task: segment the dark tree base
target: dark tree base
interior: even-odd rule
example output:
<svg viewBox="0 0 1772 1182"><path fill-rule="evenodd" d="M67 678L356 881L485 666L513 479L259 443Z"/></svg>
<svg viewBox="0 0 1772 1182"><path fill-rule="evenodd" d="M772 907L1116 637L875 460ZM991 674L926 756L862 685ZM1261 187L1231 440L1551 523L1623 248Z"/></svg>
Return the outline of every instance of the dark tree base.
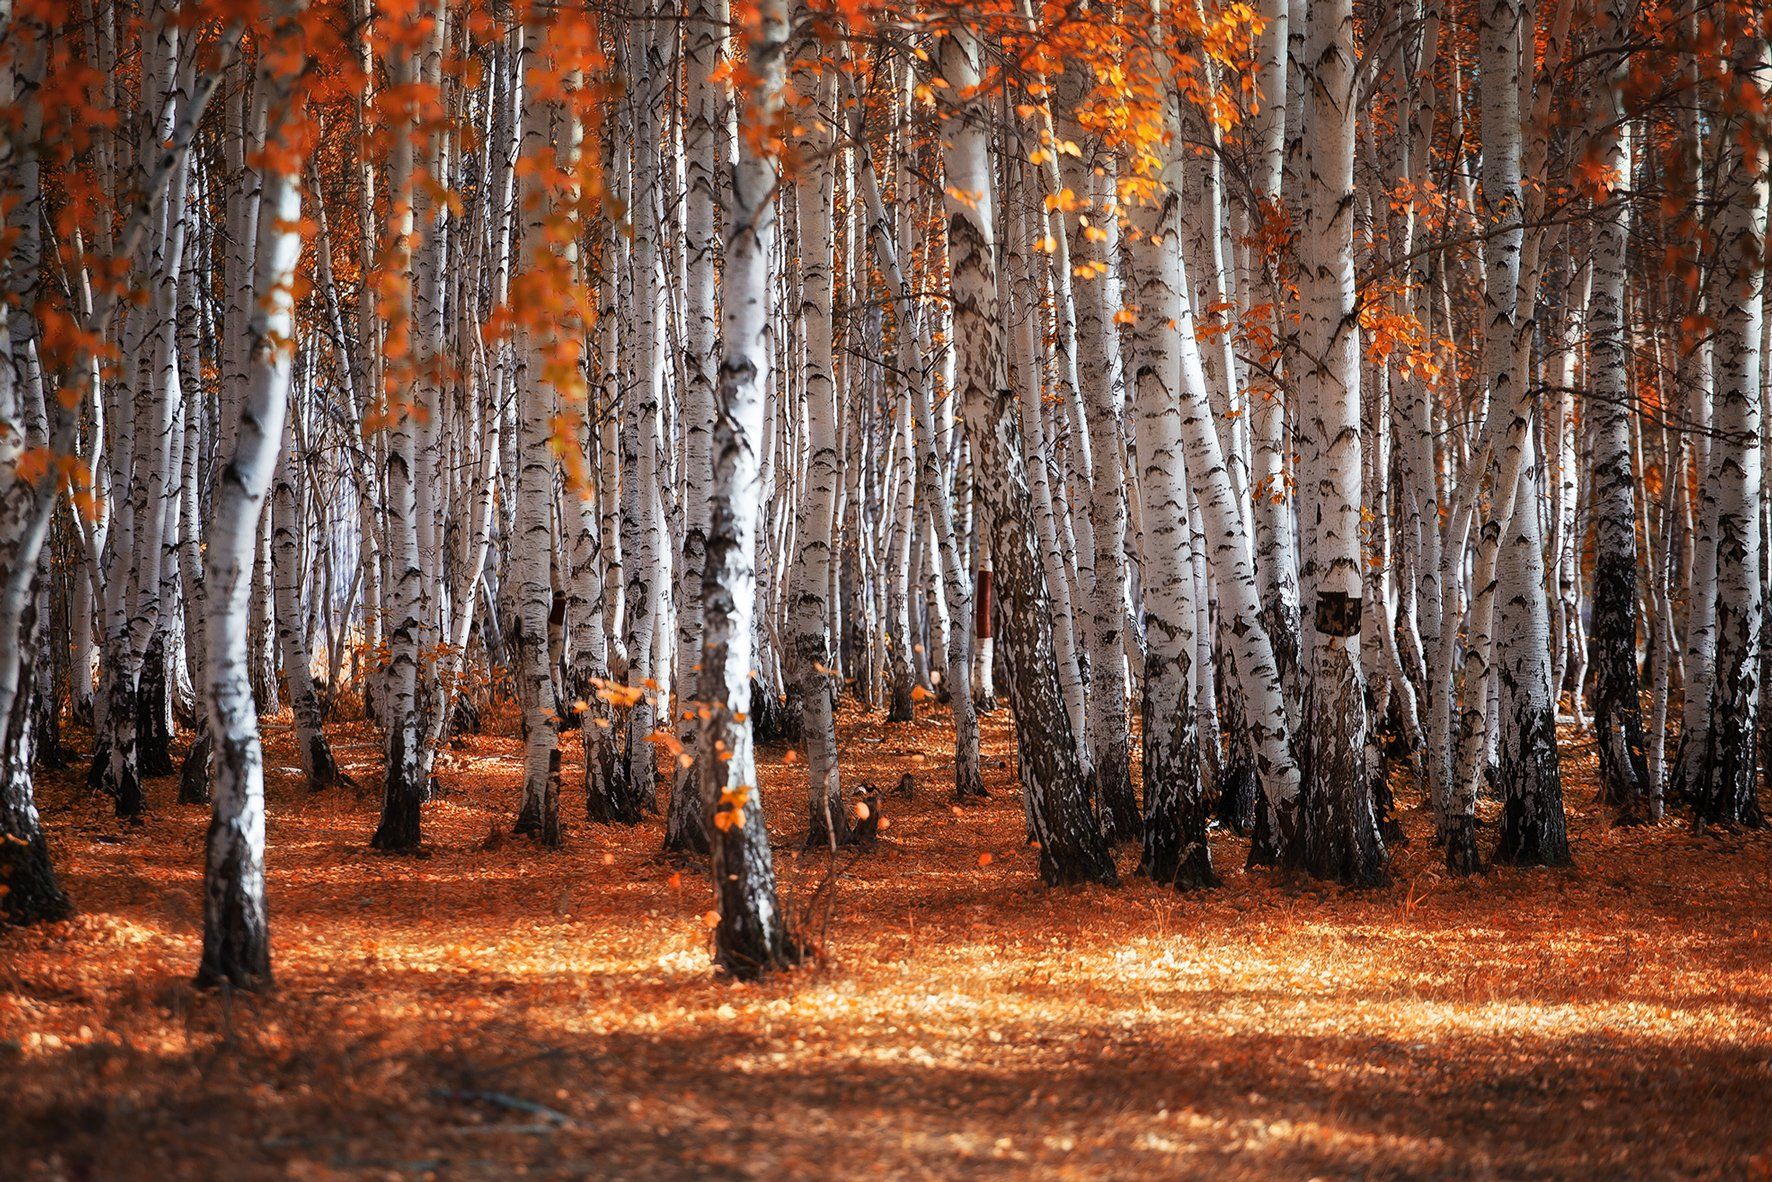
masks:
<svg viewBox="0 0 1772 1182"><path fill-rule="evenodd" d="M615 799L606 796L602 798L591 797L587 798L586 816L590 822L604 824L636 825L642 823L645 818L644 812L635 806L631 800Z"/></svg>
<svg viewBox="0 0 1772 1182"><path fill-rule="evenodd" d="M779 905L769 840L759 803L754 793L743 807L747 823L716 831L711 860L719 920L712 933L715 964L735 979L751 982L800 963L807 950L789 929L787 919ZM704 796L725 785L722 778L710 785L702 780Z"/></svg>
<svg viewBox="0 0 1772 1182"><path fill-rule="evenodd" d="M1494 859L1497 863L1519 867L1537 866L1550 867L1565 867L1573 864L1568 848L1565 827L1560 811L1549 813L1531 808L1524 800L1511 800L1504 803L1500 834Z"/></svg>
<svg viewBox="0 0 1772 1182"><path fill-rule="evenodd" d="M751 706L755 741L759 744L783 742L795 743L801 740L801 721L799 708L758 684L752 682Z"/></svg>
<svg viewBox="0 0 1772 1182"><path fill-rule="evenodd" d="M1367 803L1364 819L1358 815L1361 810L1358 802L1338 802L1320 812L1307 823L1300 861L1303 868L1314 877L1352 887L1375 888L1389 884L1385 851Z"/></svg>
<svg viewBox="0 0 1772 1182"><path fill-rule="evenodd" d="M313 769L308 784L309 792L319 792L335 788L345 788L360 794L363 789L354 779L339 768L326 737L316 730L309 741L307 764Z"/></svg>
<svg viewBox="0 0 1772 1182"><path fill-rule="evenodd" d="M1738 613L1720 608L1718 623L1718 662L1712 690L1709 726L1700 758L1693 761L1688 789L1696 826L1712 824L1732 829L1758 829L1766 824L1757 796L1755 761L1758 723L1770 713L1763 686L1757 685L1760 660L1758 629L1749 629Z"/></svg>
<svg viewBox="0 0 1772 1182"><path fill-rule="evenodd" d="M1602 801L1617 810L1620 823L1636 824L1648 819L1651 797L1639 694L1640 683L1635 644L1637 629L1636 584L1636 557L1633 544L1628 551L1604 550L1595 557L1593 621L1589 641L1589 663L1593 679L1593 726L1598 745Z"/></svg>
<svg viewBox="0 0 1772 1182"><path fill-rule="evenodd" d="M825 809L815 802L808 808L809 828L803 848L808 851L847 847L858 842L859 827L866 826L870 831L877 832L878 817L876 795L871 787L863 784L856 799L866 807L868 815L859 825L850 824L854 814L840 799L829 803L830 823L826 821ZM835 841L831 840L833 826L836 832Z"/></svg>
<svg viewBox="0 0 1772 1182"><path fill-rule="evenodd" d="M226 818L212 815L207 838L208 863L205 878L204 936L200 965L194 982L197 987L255 991L268 990L272 984L269 925L263 889L262 851L254 851L238 827L239 818ZM237 785L240 781L242 745L220 744L215 755L218 761L233 759Z"/></svg>
<svg viewBox="0 0 1772 1182"><path fill-rule="evenodd" d="M117 818L139 823L146 811L146 797L132 760L126 760L120 773L113 773L113 785L115 789L115 814Z"/></svg>
<svg viewBox="0 0 1772 1182"><path fill-rule="evenodd" d="M587 783L586 818L595 823L632 825L641 823L645 818L648 802L640 786L654 783L657 775L651 745L641 740L626 743L632 727L623 726L618 738L628 749L624 758L619 747L613 748L599 783Z"/></svg>
<svg viewBox="0 0 1772 1182"><path fill-rule="evenodd" d="M1219 881L1212 868L1208 838L1209 810L1201 774L1199 732L1191 709L1169 710L1153 698L1153 683L1173 679L1186 683L1187 667L1164 668L1154 659L1147 664L1145 696L1141 708L1143 729L1144 813L1141 819L1142 852L1138 873L1161 885L1187 889L1217 886Z"/></svg>
<svg viewBox="0 0 1772 1182"><path fill-rule="evenodd" d="M792 969L803 962L808 951L784 931L778 938L770 940L751 933L737 934L731 939L716 939L715 963L717 967L735 980L743 982L758 982L773 973Z"/></svg>
<svg viewBox="0 0 1772 1182"><path fill-rule="evenodd" d="M371 841L372 848L382 852L405 853L417 850L423 844L420 817L420 803L415 796L408 801L387 803L380 821Z"/></svg>
<svg viewBox="0 0 1772 1182"><path fill-rule="evenodd" d="M1514 736L1514 742L1505 744L1497 780L1504 804L1495 861L1515 866L1564 866L1570 864L1553 711L1548 709L1513 721L1503 728L1504 741ZM1503 697L1505 702L1508 690L1504 684Z"/></svg>
<svg viewBox="0 0 1772 1182"><path fill-rule="evenodd" d="M1274 809L1263 794L1256 794L1253 803L1253 819L1250 850L1246 863L1246 869L1263 868L1274 868L1281 865L1285 854L1285 843L1282 830Z"/></svg>
<svg viewBox="0 0 1772 1182"><path fill-rule="evenodd" d="M56 882L46 841L39 830L25 839L9 833L0 836L0 884L8 888L0 897L0 916L6 923L21 926L64 919L73 913L72 904Z"/></svg>
<svg viewBox="0 0 1772 1182"><path fill-rule="evenodd" d="M1635 713L1621 709L1602 694L1597 700L1594 722L1598 751L1602 802L1614 809L1614 823L1625 827L1650 823L1652 803L1645 754L1642 744L1640 720Z"/></svg>
<svg viewBox="0 0 1772 1182"><path fill-rule="evenodd" d="M401 729L390 730L383 795L383 810L380 821L371 842L372 848L380 851L402 853L418 850L422 842L421 807L426 795L423 773L411 766L403 746L404 733Z"/></svg>
<svg viewBox="0 0 1772 1182"><path fill-rule="evenodd" d="M519 813L512 827L513 834L520 836L536 836L542 831L542 807L539 801L526 796L520 807Z"/></svg>
<svg viewBox="0 0 1772 1182"><path fill-rule="evenodd" d="M1387 848L1408 843L1408 838L1401 823L1396 814L1395 798L1389 783L1390 756L1383 750L1369 751L1369 759L1371 763L1371 793L1380 834Z"/></svg>
<svg viewBox="0 0 1772 1182"><path fill-rule="evenodd" d="M1119 885L1118 871L1098 829L1086 835L1074 832L1063 833L1059 840L1052 840L1053 833L1048 831L1048 840L1040 847L1039 868L1041 877L1047 886L1062 886L1092 883L1114 886Z"/></svg>
<svg viewBox="0 0 1772 1182"><path fill-rule="evenodd" d="M1217 888L1223 884L1212 867L1209 848L1204 841L1191 843L1165 865L1153 865L1147 856L1140 864L1137 872L1159 886L1169 886L1182 891Z"/></svg>
<svg viewBox="0 0 1772 1182"><path fill-rule="evenodd" d="M91 792L114 796L115 792L110 780L109 768L110 760L110 744L106 737L100 735L95 742L94 749L85 778L86 787Z"/></svg>
<svg viewBox="0 0 1772 1182"><path fill-rule="evenodd" d="M1357 671L1348 652L1318 650L1316 674L1307 693L1304 716L1310 737L1302 767L1303 807L1295 863L1316 878L1356 887L1379 887L1387 884L1386 855L1374 810L1366 757L1365 705Z"/></svg>
<svg viewBox="0 0 1772 1182"><path fill-rule="evenodd" d="M34 765L37 770L58 771L74 766L78 754L63 741L59 718L54 713L56 705L52 695L40 695L33 711L35 733L32 746Z"/></svg>
<svg viewBox="0 0 1772 1182"><path fill-rule="evenodd" d="M207 725L203 723L196 739L186 754L180 776L178 803L189 805L207 805L211 802L209 764L212 742Z"/></svg>
<svg viewBox="0 0 1772 1182"><path fill-rule="evenodd" d="M904 723L914 721L914 704L913 687L908 676L902 677L894 676L890 678L886 721L890 723Z"/></svg>
<svg viewBox="0 0 1772 1182"><path fill-rule="evenodd" d="M1249 836L1257 826L1258 787L1253 768L1247 762L1227 760L1222 771L1216 812L1219 820L1227 829L1241 836Z"/></svg>
<svg viewBox="0 0 1772 1182"><path fill-rule="evenodd" d="M1117 744L1105 752L1096 752L1096 761L1089 777L1091 794L1098 803L1098 810L1106 839L1113 844L1140 840L1143 824L1131 778L1129 762L1124 747Z"/></svg>
<svg viewBox="0 0 1772 1182"><path fill-rule="evenodd" d="M536 835L544 848L559 849L564 845L564 833L560 818L561 754L557 747L550 752L550 765L540 809L539 827Z"/></svg>
<svg viewBox="0 0 1772 1182"><path fill-rule="evenodd" d="M952 799L961 803L987 799L989 794L984 786L980 766L975 762L957 761L955 769L955 786Z"/></svg>
<svg viewBox="0 0 1772 1182"><path fill-rule="evenodd" d="M247 992L268 992L274 987L274 982L270 967L267 935L261 930L235 926L219 936L220 946L212 950L207 933L204 954L193 983L196 988L232 990ZM231 923L237 925L241 922L237 916Z"/></svg>
<svg viewBox="0 0 1772 1182"><path fill-rule="evenodd" d="M1462 877L1482 873L1486 870L1476 842L1474 818L1465 816L1451 818L1445 836L1445 851L1447 868L1451 874Z"/></svg>
<svg viewBox="0 0 1772 1182"><path fill-rule="evenodd" d="M1754 736L1751 728L1717 719L1712 726L1710 749L1691 786L1690 796L1695 827L1714 825L1732 830L1765 828L1766 820L1757 797L1754 759Z"/></svg>
<svg viewBox="0 0 1772 1182"><path fill-rule="evenodd" d="M167 684L163 638L157 634L151 642L145 657L136 692L136 759L139 777L154 777L170 775L177 770L171 758L171 733L168 720Z"/></svg>
<svg viewBox="0 0 1772 1182"><path fill-rule="evenodd" d="M699 785L693 764L686 768L680 766L675 769L670 803L667 814L664 848L668 853L695 856L706 856L710 850L703 805L699 797Z"/></svg>
<svg viewBox="0 0 1772 1182"><path fill-rule="evenodd" d="M710 849L705 827L699 824L694 825L685 825L667 830L663 848L669 853L702 857L709 854Z"/></svg>

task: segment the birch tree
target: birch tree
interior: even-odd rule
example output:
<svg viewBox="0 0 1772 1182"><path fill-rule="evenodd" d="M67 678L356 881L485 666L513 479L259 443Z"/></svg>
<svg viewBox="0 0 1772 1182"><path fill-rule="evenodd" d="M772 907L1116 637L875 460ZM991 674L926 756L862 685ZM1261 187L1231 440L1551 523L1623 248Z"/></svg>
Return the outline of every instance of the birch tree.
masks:
<svg viewBox="0 0 1772 1182"><path fill-rule="evenodd" d="M274 472L288 406L296 336L294 287L301 250L301 163L290 100L295 80L283 59L264 53L259 61L254 98L263 113L265 129L263 213L258 220L253 308L244 395L224 436L232 442L230 459L219 467L205 555L209 726L213 744L213 801L205 868L203 950L196 981L201 986L259 989L271 985L269 926L265 889L264 757L248 666L251 581L261 513ZM266 32L272 39L295 36L302 5L296 0L284 0L273 7Z"/></svg>
<svg viewBox="0 0 1772 1182"><path fill-rule="evenodd" d="M792 577L792 617L795 677L802 719L801 732L807 749L809 845L842 845L849 832L849 812L842 795L838 764L829 636L831 569L838 475L837 392L832 345L835 251L834 203L836 194L835 79L821 62L804 71L798 83L804 119L812 121L801 145L805 159L795 184L801 264L799 323L805 350L804 390L809 457L805 492L799 507L799 546Z"/></svg>
<svg viewBox="0 0 1772 1182"><path fill-rule="evenodd" d="M751 707L760 465L765 398L772 371L770 348L770 268L777 232L774 192L779 177L772 123L781 106L789 33L785 0L761 0L742 24L749 73L725 231L720 370L715 395L711 453L710 512L703 581L703 652L697 706L702 722L694 758L710 829L710 865L718 918L714 933L716 963L737 978L754 978L794 964L800 953L778 901L774 868L757 780Z"/></svg>
<svg viewBox="0 0 1772 1182"><path fill-rule="evenodd" d="M1651 797L1639 697L1640 681L1637 663L1638 609L1638 555L1634 487L1637 481L1631 443L1625 299L1633 148L1618 77L1605 86L1598 150L1601 167L1617 181L1594 227L1593 290L1588 315L1593 393L1588 405L1595 547L1594 592L1589 661L1595 672L1594 719L1603 792L1624 819L1647 820ZM1633 5L1615 3L1608 12L1614 36L1624 36Z"/></svg>
<svg viewBox="0 0 1772 1182"><path fill-rule="evenodd" d="M1201 773L1200 740L1193 703L1197 624L1186 459L1177 382L1203 384L1179 239L1182 159L1173 145L1166 150L1160 189L1148 209L1134 210L1132 255L1137 307L1132 366L1143 521L1142 561L1146 648L1142 709L1144 815L1141 871L1160 883L1187 887L1216 885L1207 836L1208 810ZM1171 98L1161 99L1164 121L1175 134ZM1165 17L1160 3L1151 4L1151 16L1160 23ZM1154 63L1163 73L1169 56L1160 50Z"/></svg>
<svg viewBox="0 0 1772 1182"><path fill-rule="evenodd" d="M1356 884L1374 884L1385 878L1385 850L1377 829L1365 766L1367 720L1359 640L1362 626L1360 524L1361 490L1360 380L1352 247L1356 66L1352 7L1346 0L1311 0L1302 72L1305 84L1302 216L1298 236L1300 316L1297 383L1304 426L1301 445L1301 486L1311 491L1303 525L1304 553L1300 583L1313 597L1306 690L1303 813L1297 856L1313 874Z"/></svg>
<svg viewBox="0 0 1772 1182"><path fill-rule="evenodd" d="M943 144L944 200L953 291L957 389L976 460L984 476L979 485L990 526L1002 641L1018 728L1019 774L1034 839L1040 843L1040 871L1045 882L1116 881L1117 875L1088 796L1058 678L1052 640L1050 607L1031 525L1032 513L1014 391L1008 388L999 312L988 134L965 106L953 108ZM979 86L978 44L970 32L961 28L942 37L938 65L949 90L965 104Z"/></svg>
<svg viewBox="0 0 1772 1182"><path fill-rule="evenodd" d="M1731 29L1730 71L1757 101L1723 116L1723 164L1717 187L1725 195L1717 226L1722 272L1716 355L1718 370L1709 481L1715 500L1715 671L1708 687L1711 701L1704 753L1687 788L1698 822L1760 828L1765 822L1755 788L1755 720L1761 708L1759 683L1765 592L1762 564L1763 400L1755 395L1763 381L1765 255L1768 214L1768 155L1761 117L1772 82L1772 60L1764 37L1738 26Z"/></svg>

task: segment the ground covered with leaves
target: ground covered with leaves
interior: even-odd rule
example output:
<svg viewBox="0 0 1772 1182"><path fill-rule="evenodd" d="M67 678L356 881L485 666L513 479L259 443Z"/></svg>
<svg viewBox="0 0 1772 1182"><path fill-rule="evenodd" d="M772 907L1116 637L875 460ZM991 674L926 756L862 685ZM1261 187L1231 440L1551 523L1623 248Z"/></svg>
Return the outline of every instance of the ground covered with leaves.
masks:
<svg viewBox="0 0 1772 1182"><path fill-rule="evenodd" d="M759 986L732 985L710 972L703 871L660 854L661 823L626 829L575 823L559 853L509 837L521 755L516 738L479 736L446 759L422 857L371 853L375 798L299 791L286 727L271 719L270 883L277 991L264 997L196 993L204 810L176 806L173 780L152 782L148 823L128 828L70 772L42 784L45 822L78 914L72 921L0 934L0 1176L30 1179L689 1178L1744 1178L1772 1176L1772 837L1614 828L1593 801L1591 748L1565 733L1575 869L1445 877L1415 793L1401 789L1410 843L1395 850L1391 887L1358 893L1241 869L1247 845L1229 834L1213 840L1224 888L1185 896L1132 877L1136 851L1122 850L1123 887L1048 890L1037 885L1013 783L1007 713L985 719L987 803L951 808L951 732L931 702L908 726L845 713L841 741L847 781L890 787L912 772L915 799L885 798L888 828L876 852L831 860L795 852L805 831L803 766L778 745L761 760L786 901L821 951L810 966ZM365 783L376 780L373 732L347 723L334 728L341 760Z"/></svg>

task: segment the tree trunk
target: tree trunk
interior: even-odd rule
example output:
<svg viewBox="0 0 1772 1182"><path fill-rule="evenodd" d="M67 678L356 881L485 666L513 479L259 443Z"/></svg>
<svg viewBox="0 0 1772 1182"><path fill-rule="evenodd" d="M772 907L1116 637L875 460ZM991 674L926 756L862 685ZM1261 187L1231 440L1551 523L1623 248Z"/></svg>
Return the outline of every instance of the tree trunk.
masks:
<svg viewBox="0 0 1772 1182"><path fill-rule="evenodd" d="M1121 436L1121 360L1115 315L1118 311L1117 285L1111 282L1117 255L1105 229L1115 218L1110 169L1113 161L1099 135L1085 132L1074 119L1090 92L1091 67L1074 56L1061 77L1057 98L1059 134L1082 147L1076 154L1060 153L1061 174L1081 210L1067 225L1072 275L1086 274L1072 285L1076 315L1078 393L1088 434L1089 474L1089 519L1093 541L1089 639L1090 686L1086 711L1092 789L1110 840L1136 840L1141 825L1130 773L1124 621L1128 579L1125 449Z"/></svg>
<svg viewBox="0 0 1772 1182"><path fill-rule="evenodd" d="M1687 788L1697 823L1758 828L1765 824L1755 781L1757 724L1762 688L1759 683L1765 588L1762 573L1761 501L1762 459L1761 350L1764 346L1765 247L1768 216L1767 149L1763 140L1742 142L1753 134L1741 127L1724 127L1725 165L1718 186L1725 196L1718 224L1721 265L1716 358L1716 399L1709 479L1716 505L1715 554L1715 668L1704 753ZM1772 83L1772 57L1764 40L1749 29L1734 29L1734 76L1751 81L1762 108Z"/></svg>
<svg viewBox="0 0 1772 1182"><path fill-rule="evenodd" d="M1500 548L1498 587L1500 635L1513 638L1498 669L1502 707L1497 787L1504 805L1495 860L1514 865L1567 866L1569 857L1548 661L1549 619L1543 590L1545 573L1539 526L1540 499L1530 434L1525 443L1528 455L1518 474L1512 522Z"/></svg>
<svg viewBox="0 0 1772 1182"><path fill-rule="evenodd" d="M286 414L280 453L276 466L272 495L273 535L273 563L276 592L276 623L295 724L298 755L309 790L318 791L341 784L341 777L322 727L322 709L310 673L310 655L301 607L301 573L299 569L297 534L299 515L293 471L294 435ZM314 585L314 594L324 596L331 590L323 585Z"/></svg>
<svg viewBox="0 0 1772 1182"><path fill-rule="evenodd" d="M719 250L716 216L728 169L727 92L713 74L725 58L729 3L724 0L692 0L685 35L687 121L682 135L685 178L683 231L688 281L684 294L687 346L681 405L684 468L683 537L677 572L677 660L680 691L677 723L681 742L692 747L699 723L689 699L698 679L694 671L702 656L700 593L708 523L707 484L714 392L719 366L717 269ZM692 765L680 765L673 770L673 787L668 808L665 845L670 850L706 853L708 844L699 786Z"/></svg>
<svg viewBox="0 0 1772 1182"><path fill-rule="evenodd" d="M998 631L1004 646L1017 729L1020 777L1039 854L1041 877L1049 884L1117 881L1117 874L1088 795L1057 674L1049 605L1033 522L1014 391L1008 387L999 315L988 136L985 128L964 109L944 141L945 195L958 367L956 381L988 518L998 595ZM979 83L978 47L971 34L960 30L942 38L940 65L952 95L972 95Z"/></svg>
<svg viewBox="0 0 1772 1182"><path fill-rule="evenodd" d="M1385 851L1377 828L1366 767L1365 681L1360 660L1361 602L1361 498L1359 348L1354 306L1353 231L1353 169L1356 89L1352 10L1350 0L1312 0L1303 68L1306 83L1303 220L1299 230L1300 372L1294 375L1301 400L1301 488L1308 491L1301 583L1313 596L1304 712L1303 811L1297 858L1312 874L1357 886L1385 882Z"/></svg>
<svg viewBox="0 0 1772 1182"><path fill-rule="evenodd" d="M1206 833L1210 815L1201 774L1201 755L1194 703L1194 676L1196 612L1185 444L1175 386L1185 364L1181 354L1196 341L1179 241L1182 162L1171 153L1154 207L1135 209L1132 255L1137 317L1130 364L1135 400L1143 530L1142 575L1146 645L1142 713L1144 811L1140 871L1160 884L1191 887L1216 885ZM1173 113L1164 99L1164 113L1173 128Z"/></svg>
<svg viewBox="0 0 1772 1182"><path fill-rule="evenodd" d="M416 415L430 411L395 402L385 408L389 421L385 461L388 580L388 665L384 673L386 747L382 816L371 842L375 849L393 852L414 851L422 841L420 810L427 793L421 747L425 729L420 715L419 670L421 635L421 572L415 494L417 454ZM391 240L382 253L382 265L399 275L387 307L387 368L396 372L409 368L413 320L413 256L414 224L410 191L414 182L413 135L395 135L390 170L390 188L397 200ZM417 62L406 49L394 48L388 74L401 86L417 86Z"/></svg>
<svg viewBox="0 0 1772 1182"><path fill-rule="evenodd" d="M1593 290L1588 312L1592 398L1588 401L1594 533L1594 592L1588 653L1595 677L1594 721L1602 794L1622 823L1648 820L1650 793L1639 695L1641 687L1637 662L1638 606L1637 539L1634 494L1637 478L1632 461L1625 303L1630 206L1623 193L1631 186L1632 154L1619 80L1605 86L1607 108L1599 116L1599 159L1618 184L1600 215L1594 236ZM1632 6L1622 2L1612 5L1613 29L1622 36Z"/></svg>
<svg viewBox="0 0 1772 1182"><path fill-rule="evenodd" d="M213 811L207 839L203 949L196 984L258 990L272 984L264 863L265 819L262 746L248 668L250 601L260 518L273 474L289 399L296 331L294 280L301 253L299 163L266 168L260 220L245 394L224 436L232 444L230 458L218 468L205 559L209 724L213 745ZM275 72L268 54L261 58L255 96L265 116L267 146L286 152L294 150L283 140L293 79ZM295 37L301 3L285 0L276 7L273 30L279 37Z"/></svg>
<svg viewBox="0 0 1772 1182"><path fill-rule="evenodd" d="M726 230L721 364L715 398L710 515L703 583L704 645L698 699L703 719L695 757L705 808L711 821L711 868L718 918L714 933L716 963L738 979L754 979L797 962L800 952L777 901L774 869L756 773L751 712L757 541L765 397L771 385L770 323L771 261L776 245L776 162L749 136L741 137ZM750 83L745 96L744 126L768 126L780 108L788 29L785 0L761 0L744 27Z"/></svg>
<svg viewBox="0 0 1772 1182"><path fill-rule="evenodd" d="M821 48L815 43L809 48L815 59L804 66L797 84L809 129L802 143L808 161L796 177L801 276L798 316L805 355L803 378L809 459L797 526L798 550L791 579L792 668L807 755L809 847L846 845L850 832L849 815L841 790L834 714L829 592L838 480L837 393L832 344L835 251L836 79L826 64L815 61Z"/></svg>

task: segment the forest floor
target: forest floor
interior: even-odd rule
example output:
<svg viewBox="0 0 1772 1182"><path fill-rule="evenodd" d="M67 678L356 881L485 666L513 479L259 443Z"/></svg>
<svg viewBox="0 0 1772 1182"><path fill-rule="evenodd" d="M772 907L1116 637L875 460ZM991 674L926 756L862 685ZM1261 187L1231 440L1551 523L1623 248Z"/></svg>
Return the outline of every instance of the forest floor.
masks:
<svg viewBox="0 0 1772 1182"><path fill-rule="evenodd" d="M914 801L888 800L882 846L843 867L827 918L805 913L829 859L794 853L804 832L803 767L774 745L762 757L786 904L823 940L816 963L757 987L717 980L710 968L703 872L662 857L658 820L629 830L573 823L563 852L507 837L521 768L517 739L479 736L440 769L447 795L427 808L425 857L371 853L376 797L300 790L285 717L270 720L270 887L277 991L261 998L196 993L204 809L175 806L175 781L152 781L147 824L122 826L72 772L44 778L44 817L76 918L0 937L0 1177L32 1179L978 1178L1457 1179L1772 1178L1772 836L1611 829L1594 801L1592 744L1565 732L1574 869L1447 878L1416 792L1401 790L1409 843L1394 850L1393 886L1359 893L1242 869L1245 841L1214 837L1223 889L1184 896L1133 877L1136 850L1122 850L1123 886L1049 890L1038 886L1012 782L1007 712L985 718L987 803L951 807L951 730L929 702L908 726L844 713L841 744L848 783L918 779ZM332 727L341 762L368 785L378 779L372 731L349 722Z"/></svg>

